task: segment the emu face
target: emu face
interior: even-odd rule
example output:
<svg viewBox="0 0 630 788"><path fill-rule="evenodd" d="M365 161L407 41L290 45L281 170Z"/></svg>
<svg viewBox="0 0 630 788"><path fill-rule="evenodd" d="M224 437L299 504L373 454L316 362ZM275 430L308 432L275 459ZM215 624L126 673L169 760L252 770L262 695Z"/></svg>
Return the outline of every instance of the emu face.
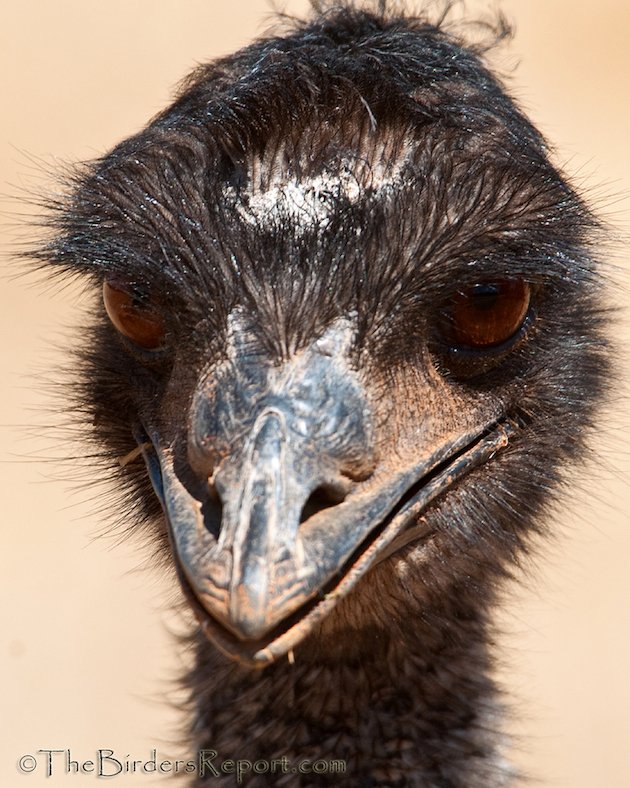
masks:
<svg viewBox="0 0 630 788"><path fill-rule="evenodd" d="M407 609L421 610L424 596L456 588L485 593L519 548L564 460L578 450L603 369L598 310L598 287L588 250L595 223L582 202L548 161L543 141L473 54L431 26L349 14L354 22L325 20L284 39L271 39L196 73L175 103L144 130L85 172L60 220L61 238L45 253L67 268L84 271L103 292L104 307L86 350L83 395L92 408L97 437L117 457L144 457L146 471L129 461L125 469L151 510L161 503L157 532L166 537L184 590L208 637L234 658L264 665L293 648L317 627L331 627L345 605L357 604L363 625L387 625L390 610L403 598Z"/></svg>

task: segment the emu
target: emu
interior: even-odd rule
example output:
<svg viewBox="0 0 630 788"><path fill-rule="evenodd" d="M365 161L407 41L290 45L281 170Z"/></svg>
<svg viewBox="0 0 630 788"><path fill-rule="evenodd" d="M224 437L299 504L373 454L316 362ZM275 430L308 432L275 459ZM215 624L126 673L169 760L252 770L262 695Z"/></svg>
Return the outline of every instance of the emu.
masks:
<svg viewBox="0 0 630 788"><path fill-rule="evenodd" d="M544 520L566 465L579 459L608 375L604 304L596 257L598 222L578 193L548 159L545 142L485 66L480 52L436 23L394 11L361 11L350 5L320 8L312 20L194 71L173 103L140 132L77 173L66 201L52 208L55 237L37 255L61 275L81 275L104 296L77 360L76 401L110 467L120 463L120 487L130 515L151 532L161 555L171 561L199 625L191 636L197 663L186 680L195 712L190 729L191 749L214 749L226 759L345 760L348 771L333 780L340 785L502 786L515 779L505 757L488 631L497 593ZM290 773L274 776L274 785L327 785L332 778ZM269 785L269 775L250 778L250 785Z"/></svg>

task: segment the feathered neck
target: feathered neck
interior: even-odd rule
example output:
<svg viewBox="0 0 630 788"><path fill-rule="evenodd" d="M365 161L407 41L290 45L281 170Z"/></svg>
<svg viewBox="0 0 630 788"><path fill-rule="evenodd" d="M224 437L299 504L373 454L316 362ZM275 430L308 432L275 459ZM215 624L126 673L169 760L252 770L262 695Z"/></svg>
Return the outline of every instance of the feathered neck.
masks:
<svg viewBox="0 0 630 788"><path fill-rule="evenodd" d="M247 785L430 786L472 788L507 786L514 776L502 757L503 738L498 729L500 717L495 687L491 679L486 623L476 614L463 610L453 619L451 610L447 619L429 615L417 621L409 620L404 635L376 628L317 633L296 650L292 660L284 659L262 670L246 669L223 658L201 635L196 638L197 664L188 681L196 714L192 733L196 748L216 751L216 765L227 759L265 760L287 759L289 773L248 775ZM299 775L292 771L300 762L345 761L345 774ZM217 784L234 785L234 776L229 776Z"/></svg>

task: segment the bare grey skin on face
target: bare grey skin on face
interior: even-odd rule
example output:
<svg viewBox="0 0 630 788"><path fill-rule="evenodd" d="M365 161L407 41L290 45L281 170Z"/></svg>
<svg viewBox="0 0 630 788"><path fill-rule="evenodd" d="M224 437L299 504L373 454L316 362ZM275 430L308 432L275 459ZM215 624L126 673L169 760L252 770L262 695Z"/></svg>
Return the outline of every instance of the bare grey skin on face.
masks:
<svg viewBox="0 0 630 788"><path fill-rule="evenodd" d="M318 527L311 516L301 523L304 509L315 490L325 490L330 499L343 500L353 480L370 474L373 467L369 407L355 374L342 359L351 337L351 325L345 321L332 326L308 348L281 366L264 362L254 332L248 332L240 316L230 315L227 360L218 368L214 367L195 392L191 410L188 458L198 477L209 480L210 490L201 491L199 503L191 496L173 472L172 461L161 457L157 486L161 487L164 505L172 527L174 543L183 546L180 554L187 576L204 607L239 638L256 641L308 599L338 567L340 553L351 554L354 544L336 510L333 519ZM182 523L182 509L193 517L189 526ZM207 527L211 516L216 520L216 528ZM322 527L328 531L326 540L320 536ZM203 506L215 509L209 517ZM305 524L316 533L305 533Z"/></svg>
<svg viewBox="0 0 630 788"><path fill-rule="evenodd" d="M190 747L211 748L227 759L342 759L347 766L337 785L491 786L509 784L514 775L504 761L497 695L491 677L489 615L497 590L537 531L566 464L580 456L608 366L594 248L599 226L582 199L550 162L544 141L484 65L481 52L426 19L364 12L347 7L316 14L313 20L195 71L173 104L136 135L78 174L68 199L53 215L56 237L39 255L63 272L83 275L104 300L79 359L78 403L91 417L96 442L112 465L125 456L119 482L142 527L174 568L197 623L190 637L197 663L186 680L193 712ZM289 773L277 777L277 785L328 785L330 777ZM268 785L268 777L251 775L250 785Z"/></svg>

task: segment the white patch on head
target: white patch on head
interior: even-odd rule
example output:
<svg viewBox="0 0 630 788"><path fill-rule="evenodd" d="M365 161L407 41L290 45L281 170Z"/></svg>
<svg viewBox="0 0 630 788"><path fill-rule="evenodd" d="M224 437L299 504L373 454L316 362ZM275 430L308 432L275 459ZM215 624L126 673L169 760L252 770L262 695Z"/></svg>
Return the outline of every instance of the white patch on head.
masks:
<svg viewBox="0 0 630 788"><path fill-rule="evenodd" d="M287 176L286 172L275 170L262 183L252 176L245 188L238 190L230 185L226 191L226 198L234 202L239 215L249 224L268 226L282 220L293 220L295 227L303 230L327 226L341 201L354 205L369 194L373 196L393 189L402 181L402 171L408 157L404 155L394 162L378 160L371 162L358 159L337 170L328 170L300 178ZM252 169L257 172L259 164Z"/></svg>

